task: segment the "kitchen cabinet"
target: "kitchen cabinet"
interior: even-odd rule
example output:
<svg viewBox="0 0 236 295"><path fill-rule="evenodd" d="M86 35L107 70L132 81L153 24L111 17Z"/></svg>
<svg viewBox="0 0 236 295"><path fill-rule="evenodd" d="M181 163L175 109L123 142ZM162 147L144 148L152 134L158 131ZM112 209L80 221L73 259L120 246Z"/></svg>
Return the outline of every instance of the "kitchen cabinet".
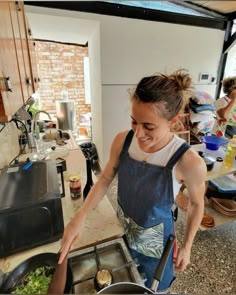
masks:
<svg viewBox="0 0 236 295"><path fill-rule="evenodd" d="M23 2L2 1L0 4L0 122L8 122L15 113L27 100L36 90L34 82L31 58L34 54L30 53L31 48L29 44L28 33L26 26L26 21Z"/></svg>
<svg viewBox="0 0 236 295"><path fill-rule="evenodd" d="M1 103L0 112L0 121L5 122L10 120L12 115L23 105L23 97L21 83L20 79L18 62L17 58L15 41L12 28L12 22L11 18L9 2L0 2L0 66L0 91L1 95L0 99Z"/></svg>

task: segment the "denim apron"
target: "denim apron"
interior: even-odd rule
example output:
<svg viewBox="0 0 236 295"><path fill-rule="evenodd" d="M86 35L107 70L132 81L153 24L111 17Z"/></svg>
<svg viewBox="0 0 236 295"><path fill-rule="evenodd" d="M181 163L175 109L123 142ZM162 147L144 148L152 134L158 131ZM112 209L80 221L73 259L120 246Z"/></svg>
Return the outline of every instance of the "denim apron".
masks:
<svg viewBox="0 0 236 295"><path fill-rule="evenodd" d="M125 238L129 247L132 257L138 261L140 265L140 270L146 274L147 278L146 286L150 288L154 271L162 254L165 245L170 234L174 234L174 223L172 211L172 207L174 203L172 174L172 170L174 166L181 157L189 148L188 143L183 143L170 159L166 166L161 166L155 165L142 161L137 161L129 156L128 150L132 140L134 133L131 129L126 137L120 157L118 171L118 216L125 230ZM173 251L170 256L164 273L162 282L160 282L158 290L167 289L170 285L174 278L173 269Z"/></svg>

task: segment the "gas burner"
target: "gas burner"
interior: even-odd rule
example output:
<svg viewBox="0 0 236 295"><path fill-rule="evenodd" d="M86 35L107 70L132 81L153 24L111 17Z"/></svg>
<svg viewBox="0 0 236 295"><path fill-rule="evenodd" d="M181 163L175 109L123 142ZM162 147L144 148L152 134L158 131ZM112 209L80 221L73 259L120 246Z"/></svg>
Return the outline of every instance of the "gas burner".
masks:
<svg viewBox="0 0 236 295"><path fill-rule="evenodd" d="M143 285L143 281L140 276L127 248L122 238L114 240L81 250L70 253L69 262L71 266L73 274L73 284L72 293L77 294L88 293L92 294L113 283L122 282L132 282Z"/></svg>

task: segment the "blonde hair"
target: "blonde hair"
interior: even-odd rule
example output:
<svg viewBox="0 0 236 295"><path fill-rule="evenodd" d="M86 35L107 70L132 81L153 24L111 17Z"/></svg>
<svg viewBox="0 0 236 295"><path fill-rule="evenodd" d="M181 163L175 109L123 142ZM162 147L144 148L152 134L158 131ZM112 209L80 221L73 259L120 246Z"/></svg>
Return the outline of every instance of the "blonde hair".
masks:
<svg viewBox="0 0 236 295"><path fill-rule="evenodd" d="M144 103L153 103L157 105L159 110L166 119L171 120L182 110L187 102L186 97L190 97L190 90L192 87L192 82L190 77L186 70L180 69L169 75L163 74L159 74L147 77L142 78L138 84L131 99L140 101ZM165 107L161 107L160 111L160 105Z"/></svg>

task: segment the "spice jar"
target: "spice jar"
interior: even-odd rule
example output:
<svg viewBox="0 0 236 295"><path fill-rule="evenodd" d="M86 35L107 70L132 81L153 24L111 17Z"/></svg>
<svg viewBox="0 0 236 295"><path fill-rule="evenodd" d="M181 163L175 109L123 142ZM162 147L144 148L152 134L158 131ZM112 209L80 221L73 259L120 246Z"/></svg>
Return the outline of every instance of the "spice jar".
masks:
<svg viewBox="0 0 236 295"><path fill-rule="evenodd" d="M70 186L70 195L72 200L79 199L81 196L81 185L80 176L78 175L74 176L71 176L69 179L70 183L69 188Z"/></svg>

